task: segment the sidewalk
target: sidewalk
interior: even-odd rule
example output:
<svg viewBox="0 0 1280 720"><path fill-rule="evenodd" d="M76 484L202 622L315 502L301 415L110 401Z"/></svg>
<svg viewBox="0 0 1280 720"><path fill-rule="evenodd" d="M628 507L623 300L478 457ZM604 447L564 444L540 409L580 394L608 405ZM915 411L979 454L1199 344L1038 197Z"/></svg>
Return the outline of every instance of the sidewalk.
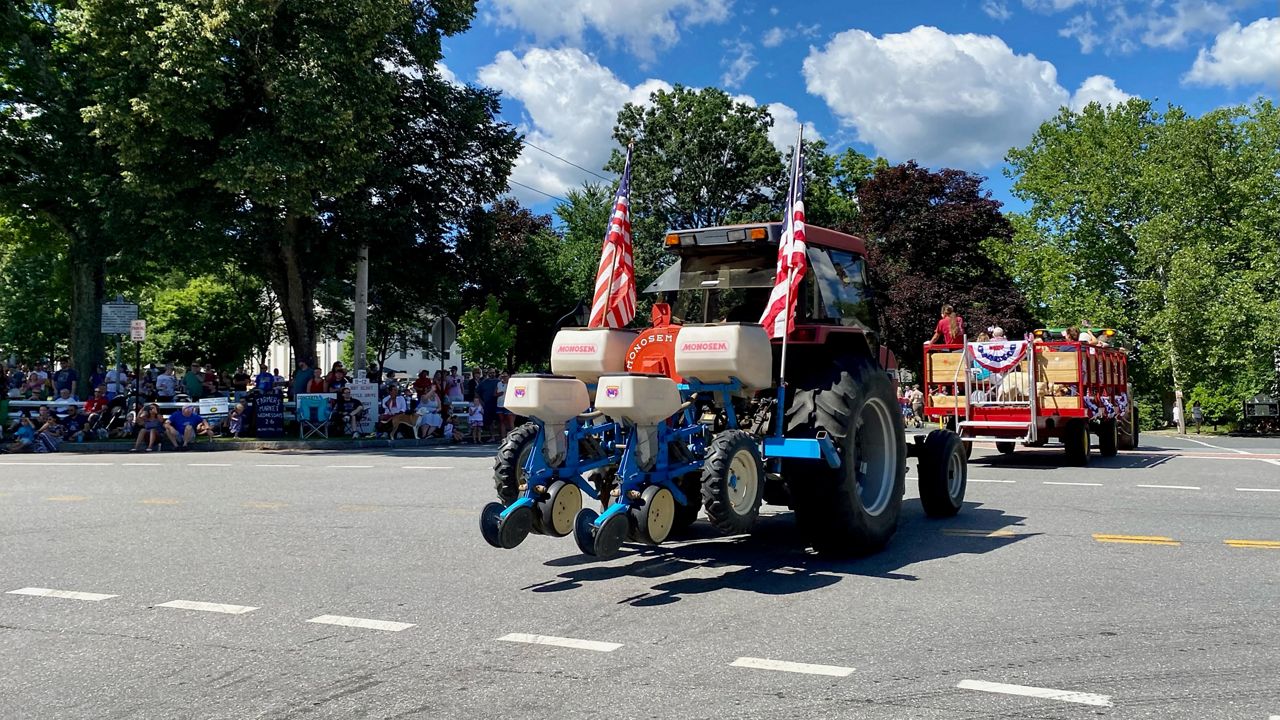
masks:
<svg viewBox="0 0 1280 720"><path fill-rule="evenodd" d="M435 447L446 447L451 444L440 438L426 439L377 439L373 438L353 439L321 439L317 440L279 439L265 440L219 438L211 441L205 438L192 446L190 452L230 451L297 450L348 450ZM133 441L127 440L97 441L79 443L63 442L59 448L60 453L94 453L127 452L133 447ZM164 453L178 452L166 446ZM458 447L470 445L461 442ZM146 454L140 450L138 454Z"/></svg>

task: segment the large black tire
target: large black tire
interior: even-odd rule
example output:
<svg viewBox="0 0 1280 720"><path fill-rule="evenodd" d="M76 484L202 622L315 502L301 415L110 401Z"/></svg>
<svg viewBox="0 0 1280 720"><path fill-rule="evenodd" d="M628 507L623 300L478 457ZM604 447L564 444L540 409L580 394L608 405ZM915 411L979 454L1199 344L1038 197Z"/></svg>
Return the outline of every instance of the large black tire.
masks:
<svg viewBox="0 0 1280 720"><path fill-rule="evenodd" d="M960 432L958 427L956 417L954 416L949 417L945 423L945 429L957 434ZM973 445L973 441L962 440L966 461L970 459L972 454Z"/></svg>
<svg viewBox="0 0 1280 720"><path fill-rule="evenodd" d="M679 478L678 483L688 502L684 505L676 504L675 515L671 532L674 536L688 529L697 519L702 509L701 480L699 473L692 472L686 474Z"/></svg>
<svg viewBox="0 0 1280 720"><path fill-rule="evenodd" d="M996 441L996 447L997 451L1004 455L1012 454L1016 448L1016 442L1012 441Z"/></svg>
<svg viewBox="0 0 1280 720"><path fill-rule="evenodd" d="M1116 456L1117 452L1118 436L1118 421L1115 419L1107 419L1099 422L1097 429L1099 440L1098 446L1099 450L1099 455L1104 458Z"/></svg>
<svg viewBox="0 0 1280 720"><path fill-rule="evenodd" d="M1119 425L1119 435L1117 443L1118 448L1124 450L1133 450L1138 448L1140 432L1138 411L1137 407L1131 405L1129 411L1128 418L1118 421Z"/></svg>
<svg viewBox="0 0 1280 720"><path fill-rule="evenodd" d="M898 405L888 376L870 358L855 356L836 359L825 373L800 380L787 411L788 434L799 437L815 437L820 430L827 433L838 448L842 464L835 469L821 461L794 461L784 464L784 476L793 497L798 525L810 544L821 553L844 556L869 554L883 548L895 532L905 489L906 454L904 430L898 418Z"/></svg>
<svg viewBox="0 0 1280 720"><path fill-rule="evenodd" d="M721 533L730 534L750 532L754 526L762 503L765 474L757 443L749 434L740 430L725 430L715 436L706 451L701 479L701 497L709 520Z"/></svg>
<svg viewBox="0 0 1280 720"><path fill-rule="evenodd" d="M1089 461L1090 442L1087 421L1082 419L1074 418L1067 421L1062 432L1062 439L1069 464L1082 467L1087 466Z"/></svg>
<svg viewBox="0 0 1280 720"><path fill-rule="evenodd" d="M958 436L946 430L934 430L925 439L919 460L918 483L922 507L928 516L940 518L954 516L962 508L967 485L967 465L962 442Z"/></svg>
<svg viewBox="0 0 1280 720"><path fill-rule="evenodd" d="M499 501L504 505L509 505L520 496L519 486L524 482L524 465L533 446L538 430L537 424L530 422L517 427L506 436L499 447L494 464L494 485Z"/></svg>

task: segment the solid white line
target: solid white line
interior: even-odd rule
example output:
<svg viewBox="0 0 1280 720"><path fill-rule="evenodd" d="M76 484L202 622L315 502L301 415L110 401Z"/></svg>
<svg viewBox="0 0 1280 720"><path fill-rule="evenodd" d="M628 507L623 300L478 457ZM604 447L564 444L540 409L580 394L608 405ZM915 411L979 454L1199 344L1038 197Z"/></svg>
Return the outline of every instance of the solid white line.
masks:
<svg viewBox="0 0 1280 720"><path fill-rule="evenodd" d="M115 463L105 462L59 462L29 461L19 462L3 461L0 465L14 466L21 465L46 466L77 467L75 466L111 466Z"/></svg>
<svg viewBox="0 0 1280 720"><path fill-rule="evenodd" d="M992 479L983 479L969 478L966 482L987 483L992 483L1013 484L1017 482L1014 480Z"/></svg>
<svg viewBox="0 0 1280 720"><path fill-rule="evenodd" d="M1111 696L1053 689L990 682L975 680L963 680L957 684L957 688L1038 698L1096 706L1112 707Z"/></svg>
<svg viewBox="0 0 1280 720"><path fill-rule="evenodd" d="M621 647L620 643L603 642L570 638L519 633L511 633L497 639L500 641L525 643L604 652L611 652Z"/></svg>
<svg viewBox="0 0 1280 720"><path fill-rule="evenodd" d="M437 470L450 470L455 469L451 466L402 466L402 469L414 469Z"/></svg>
<svg viewBox="0 0 1280 720"><path fill-rule="evenodd" d="M1152 484L1139 484L1135 487L1142 488L1167 489L1194 490L1200 490L1201 488L1197 486L1164 485Z"/></svg>
<svg viewBox="0 0 1280 720"><path fill-rule="evenodd" d="M312 623L317 623L359 628L398 632L415 626L415 624L398 622L330 615L324 615L305 621Z"/></svg>
<svg viewBox="0 0 1280 720"><path fill-rule="evenodd" d="M163 607L230 614L244 614L259 609L255 607L194 601L176 600L157 605L156 607Z"/></svg>
<svg viewBox="0 0 1280 720"><path fill-rule="evenodd" d="M1235 487L1236 491L1247 492L1280 492L1280 488L1236 488Z"/></svg>
<svg viewBox="0 0 1280 720"><path fill-rule="evenodd" d="M1247 451L1219 446L1187 437L1182 438L1183 439L1208 447L1219 450L1227 451L1239 454L1247 455L1252 453Z"/></svg>
<svg viewBox="0 0 1280 720"><path fill-rule="evenodd" d="M730 664L733 667L739 667L797 673L821 675L837 677L846 677L852 674L856 669L848 667L813 664L784 661L747 657L740 657Z"/></svg>
<svg viewBox="0 0 1280 720"><path fill-rule="evenodd" d="M192 467L229 467L232 465L229 463L188 463L187 466Z"/></svg>
<svg viewBox="0 0 1280 720"><path fill-rule="evenodd" d="M10 594L27 595L32 596L92 601L96 602L111 598L118 597L117 595L50 589L44 588L27 587L7 592Z"/></svg>
<svg viewBox="0 0 1280 720"><path fill-rule="evenodd" d="M373 465L330 465L324 467L331 469L366 469L373 468Z"/></svg>
<svg viewBox="0 0 1280 720"><path fill-rule="evenodd" d="M1075 482L1055 481L1043 481L1043 484L1052 485L1079 486L1102 486L1102 483Z"/></svg>

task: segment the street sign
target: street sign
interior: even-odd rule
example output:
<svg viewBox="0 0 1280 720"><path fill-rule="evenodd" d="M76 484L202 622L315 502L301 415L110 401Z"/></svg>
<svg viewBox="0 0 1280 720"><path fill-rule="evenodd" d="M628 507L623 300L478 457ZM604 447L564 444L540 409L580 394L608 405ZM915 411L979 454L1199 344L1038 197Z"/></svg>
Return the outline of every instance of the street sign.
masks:
<svg viewBox="0 0 1280 720"><path fill-rule="evenodd" d="M436 319L432 327L431 336L433 346L436 351L442 354L448 351L456 339L456 325L451 319L446 316Z"/></svg>
<svg viewBox="0 0 1280 720"><path fill-rule="evenodd" d="M138 318L138 305L130 303L118 302L111 302L101 305L101 334L131 334L131 323Z"/></svg>
<svg viewBox="0 0 1280 720"><path fill-rule="evenodd" d="M146 321L141 319L136 319L130 322L130 336L132 341L137 342L144 342L146 337Z"/></svg>

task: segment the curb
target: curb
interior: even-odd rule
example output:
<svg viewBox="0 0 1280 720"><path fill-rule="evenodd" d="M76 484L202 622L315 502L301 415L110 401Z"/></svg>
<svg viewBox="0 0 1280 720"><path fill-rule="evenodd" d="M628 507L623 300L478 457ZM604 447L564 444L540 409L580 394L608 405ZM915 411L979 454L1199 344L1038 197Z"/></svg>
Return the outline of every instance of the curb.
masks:
<svg viewBox="0 0 1280 720"><path fill-rule="evenodd" d="M197 442L189 448L191 452L240 451L299 450L352 450L447 447L451 444L443 440L434 438L427 440L395 439L326 440L272 440L254 441L206 440ZM128 452L133 446L132 441L97 441L80 443L64 442L59 448L59 452L88 453Z"/></svg>

